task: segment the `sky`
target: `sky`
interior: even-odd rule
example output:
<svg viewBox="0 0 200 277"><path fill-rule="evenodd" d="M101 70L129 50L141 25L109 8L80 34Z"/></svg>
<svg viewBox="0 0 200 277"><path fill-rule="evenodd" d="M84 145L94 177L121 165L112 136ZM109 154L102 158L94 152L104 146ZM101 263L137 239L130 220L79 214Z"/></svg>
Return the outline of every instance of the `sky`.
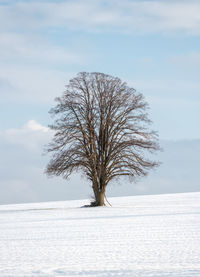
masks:
<svg viewBox="0 0 200 277"><path fill-rule="evenodd" d="M55 104L54 98L62 94L68 81L81 71L106 73L120 78L132 87L143 94L150 106L149 115L153 122L153 128L158 131L163 152L159 153L157 158L161 160L162 164L159 169L144 180L135 185L131 185L122 180L122 185L114 184L108 188L108 196L195 191L200 191L198 166L200 161L199 155L200 147L200 130L199 126L200 110L200 0L181 1L173 0L123 0L84 0L55 1L45 0L26 1L10 0L0 0L0 144L0 204L85 198L92 194L88 182L78 175L73 175L67 183L60 178L49 179L42 173L50 157L42 156L44 145L51 141L52 133L47 126L53 122L48 112Z"/></svg>

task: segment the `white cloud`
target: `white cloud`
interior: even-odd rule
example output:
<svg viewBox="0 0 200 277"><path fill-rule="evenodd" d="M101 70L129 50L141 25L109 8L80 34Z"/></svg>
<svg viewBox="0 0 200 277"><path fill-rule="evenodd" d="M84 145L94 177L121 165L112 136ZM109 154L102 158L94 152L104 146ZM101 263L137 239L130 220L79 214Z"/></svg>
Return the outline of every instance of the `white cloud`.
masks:
<svg viewBox="0 0 200 277"><path fill-rule="evenodd" d="M36 151L38 152L42 150L42 145L43 145L48 142L52 134L51 129L50 131L48 127L43 126L34 120L29 120L25 125L20 128L13 128L5 130L0 132L0 144L4 144L11 145L17 147L22 147L29 150L30 151Z"/></svg>
<svg viewBox="0 0 200 277"><path fill-rule="evenodd" d="M57 200L74 199L82 197L88 198L90 187L86 185L82 179L73 176L68 183L60 178L56 178L50 179L45 176L44 170L50 157L42 155L44 146L50 142L52 133L47 127L42 125L34 120L30 120L20 128L8 129L0 132L0 151L1 155L0 164L0 204L30 202L36 202L52 200Z"/></svg>
<svg viewBox="0 0 200 277"><path fill-rule="evenodd" d="M84 1L78 0L63 1L55 2L49 1L19 2L1 7L1 18L7 24L3 25L8 29L13 28L12 24L16 24L23 29L30 29L65 26L65 28L78 29L89 31L111 31L111 30L123 32L160 32L164 33L168 32L179 31L190 34L199 34L200 24L199 16L200 12L200 5L199 1L182 1L178 0L172 1L161 1L155 0L149 1L109 0L105 1L97 0L88 0Z"/></svg>
<svg viewBox="0 0 200 277"><path fill-rule="evenodd" d="M50 157L40 155L45 144L51 141L51 132L44 126L34 120L30 120L20 128L10 129L0 132L0 150L1 154L0 165L0 204L22 202L59 200L87 198L91 195L90 184L77 175L72 177L68 182L59 178L48 179L44 174L44 169ZM108 196L116 196L142 194L165 193L191 191L197 191L200 189L199 184L200 173L198 169L200 161L199 150L200 152L200 140L184 141L162 141L161 144L165 151L154 157L164 163L147 178L142 180L135 185L122 180L120 187L117 180L114 184L108 187Z"/></svg>
<svg viewBox="0 0 200 277"><path fill-rule="evenodd" d="M35 102L43 104L52 102L53 98L61 94L68 79L75 75L73 64L78 68L89 63L90 59L79 49L83 48L79 40L79 32L76 33L77 38L64 48L62 40L56 41L56 33L59 37L69 34L65 31L72 30L90 32L146 33L189 34L200 35L200 1L179 1L175 0L151 1L110 0L106 1L97 0L41 1L22 1L7 1L7 5L0 5L0 29L1 33L0 40L0 84L1 102L30 103ZM77 188L74 181L65 191L65 182L59 179L47 180L42 173L48 158L42 159L41 154L44 146L50 139L51 133L48 129L32 119L20 128L10 129L0 132L0 148L1 152L0 171L0 186L6 194L0 194L0 203L4 197L7 202L37 201L55 199L60 199L66 192L66 198L77 198L81 195L87 198L86 186L82 188L82 180L75 181L80 183ZM194 130L198 130L199 106L199 82L178 76L179 69L174 76L156 80L152 76L144 78L133 83L134 87L144 93L151 105L155 107L155 118L160 120L161 129L173 136L177 133L177 137L183 137L186 133L186 128L189 135L194 136ZM168 178L168 173L171 169L170 164L172 160L167 160L168 166L165 169L167 173L151 180L157 185L150 187L149 192L158 192L161 183L163 192L166 186L172 186L177 187L181 190L182 179ZM193 52L187 55L182 55L171 58L170 62L184 69L189 65L190 69L194 66L200 66L200 52ZM149 57L138 60L144 65L150 65L154 62ZM190 178L193 174L191 170L184 182L184 188L189 189ZM183 170L186 171L194 166L191 155L188 164ZM192 181L192 188L197 188L198 175ZM181 162L177 161L173 168L181 167ZM192 155L197 155L198 151L191 150ZM129 193L136 193L137 189L133 188ZM141 188L147 192L146 185ZM185 145L180 151L185 152ZM73 192L76 187L79 193ZM188 96L192 93L191 101ZM192 69L189 74L193 74Z"/></svg>
<svg viewBox="0 0 200 277"><path fill-rule="evenodd" d="M70 77L74 76L74 64L76 67L76 73L82 66L87 67L93 58L90 53L86 55L88 48L83 54L82 46L71 47L60 45L63 43L48 41L48 31L61 28L62 35L66 35L65 30L72 29L90 31L100 31L107 32L111 31L120 32L173 32L180 31L186 33L192 33L199 32L200 28L200 22L199 18L200 10L200 3L197 1L131 1L108 0L103 2L99 0L70 0L68 1L8 1L7 5L0 5L0 30L2 30L0 38L0 85L2 96L1 101L13 101L47 103L52 102L53 98L61 94L65 85ZM181 63L183 60L192 63L199 64L199 53L193 53L186 58L181 56L172 58L173 63ZM149 57L139 60L140 63L149 65L153 63ZM67 76L64 72L64 70L68 72Z"/></svg>
<svg viewBox="0 0 200 277"><path fill-rule="evenodd" d="M39 123L34 120L31 120L27 122L23 127L24 130L37 131L46 132L50 131L48 127L43 126Z"/></svg>

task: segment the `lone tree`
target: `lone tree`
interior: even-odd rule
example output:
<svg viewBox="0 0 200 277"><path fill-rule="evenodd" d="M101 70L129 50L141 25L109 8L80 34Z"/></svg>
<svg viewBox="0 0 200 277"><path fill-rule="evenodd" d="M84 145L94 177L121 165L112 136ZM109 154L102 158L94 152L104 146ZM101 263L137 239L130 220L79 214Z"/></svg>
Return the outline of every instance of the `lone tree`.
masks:
<svg viewBox="0 0 200 277"><path fill-rule="evenodd" d="M53 153L52 158L47 166L46 172L49 176L56 175L67 179L70 174L75 170L81 170L87 177L91 181L94 194L94 201L90 204L93 206L100 206L104 205L105 191L107 186L111 180L121 176L130 176L130 181L134 181L137 177L147 175L148 170L156 167L158 163L150 160L145 156L145 152L153 152L159 149L157 134L153 131L147 129L151 122L148 118L146 111L148 107L142 94L129 87L118 78L101 73L91 73L81 72L74 78L70 80L63 95L60 97L56 98L57 105L49 112L58 117L50 128L56 131L52 143L49 144L47 151Z"/></svg>

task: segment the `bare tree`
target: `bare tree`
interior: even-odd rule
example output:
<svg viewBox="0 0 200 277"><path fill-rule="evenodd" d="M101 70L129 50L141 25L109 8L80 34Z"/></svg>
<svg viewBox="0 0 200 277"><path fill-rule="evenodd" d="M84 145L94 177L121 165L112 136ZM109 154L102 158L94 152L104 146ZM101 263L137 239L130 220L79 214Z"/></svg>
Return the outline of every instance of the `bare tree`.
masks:
<svg viewBox="0 0 200 277"><path fill-rule="evenodd" d="M53 140L46 151L53 152L52 158L47 167L46 172L49 176L53 175L62 176L66 178L75 170L81 170L87 177L91 181L95 200L90 204L96 206L100 206L104 205L105 191L109 182L115 178L122 176L130 176L130 181L134 181L138 177L147 175L148 170L156 167L158 163L150 160L145 156L147 152L153 152L159 149L157 134L153 131L149 131L148 127L151 122L148 118L146 111L148 107L142 94L129 87L118 78L101 73L91 73L81 72L74 78L70 80L63 95L55 100L59 103L49 112L58 117L50 128L56 131Z"/></svg>

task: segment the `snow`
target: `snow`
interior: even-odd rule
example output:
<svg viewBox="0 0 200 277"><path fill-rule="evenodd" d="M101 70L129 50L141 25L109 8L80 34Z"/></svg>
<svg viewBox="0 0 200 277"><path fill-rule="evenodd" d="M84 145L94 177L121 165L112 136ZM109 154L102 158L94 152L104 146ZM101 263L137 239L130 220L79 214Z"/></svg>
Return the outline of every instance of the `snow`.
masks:
<svg viewBox="0 0 200 277"><path fill-rule="evenodd" d="M187 276L200 276L200 192L194 193L171 194L148 196L136 196L116 198L111 198L112 207L83 208L82 206L88 203L88 200L9 205L0 206L0 277L17 276L95 276L99 277L118 276L176 276L180 277Z"/></svg>

